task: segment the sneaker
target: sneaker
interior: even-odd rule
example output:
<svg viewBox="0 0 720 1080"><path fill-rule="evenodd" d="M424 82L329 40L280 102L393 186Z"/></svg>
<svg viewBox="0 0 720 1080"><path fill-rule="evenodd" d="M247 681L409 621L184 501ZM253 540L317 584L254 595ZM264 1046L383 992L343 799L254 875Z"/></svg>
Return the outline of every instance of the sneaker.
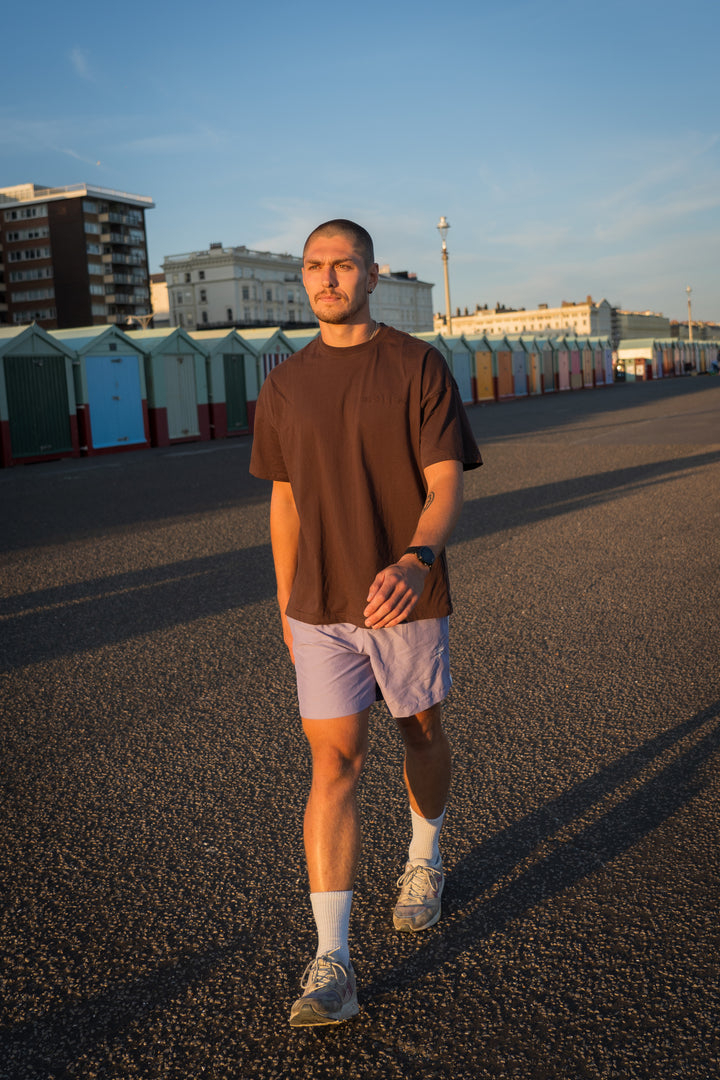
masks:
<svg viewBox="0 0 720 1080"><path fill-rule="evenodd" d="M414 932L431 927L439 920L441 913L441 896L444 885L444 874L441 863L440 868L435 868L423 862L408 863L403 874L396 883L401 890L393 914L393 922L396 930Z"/></svg>
<svg viewBox="0 0 720 1080"><path fill-rule="evenodd" d="M304 994L292 1005L289 1022L291 1026L327 1025L341 1022L357 1014L359 1010L356 989L355 975L351 963L346 967L336 959L332 952L316 958L307 966L301 980Z"/></svg>

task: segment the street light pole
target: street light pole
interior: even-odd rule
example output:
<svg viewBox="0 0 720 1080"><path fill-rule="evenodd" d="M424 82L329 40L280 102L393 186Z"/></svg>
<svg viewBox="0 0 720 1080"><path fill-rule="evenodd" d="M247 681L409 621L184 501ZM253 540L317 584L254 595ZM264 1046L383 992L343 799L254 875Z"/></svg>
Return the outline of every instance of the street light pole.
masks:
<svg viewBox="0 0 720 1080"><path fill-rule="evenodd" d="M444 273L444 277L446 308L446 322L448 335L452 335L452 324L450 300L448 263L448 255L446 241L447 232L450 226L445 217L441 216L440 220L437 226L442 239L442 254Z"/></svg>
<svg viewBox="0 0 720 1080"><path fill-rule="evenodd" d="M692 343L693 339L692 317L691 312L691 294L692 290L690 286L686 286L686 291L688 298L688 326L689 342Z"/></svg>

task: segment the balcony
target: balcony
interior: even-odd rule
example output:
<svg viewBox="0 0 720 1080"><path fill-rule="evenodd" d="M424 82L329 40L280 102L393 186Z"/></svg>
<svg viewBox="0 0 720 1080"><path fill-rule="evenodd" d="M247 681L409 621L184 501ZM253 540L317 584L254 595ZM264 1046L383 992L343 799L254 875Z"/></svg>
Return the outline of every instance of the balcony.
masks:
<svg viewBox="0 0 720 1080"><path fill-rule="evenodd" d="M134 254L130 255L119 252L105 252L102 256L103 263L108 264L115 264L129 266L144 266L146 261L144 253L137 252Z"/></svg>

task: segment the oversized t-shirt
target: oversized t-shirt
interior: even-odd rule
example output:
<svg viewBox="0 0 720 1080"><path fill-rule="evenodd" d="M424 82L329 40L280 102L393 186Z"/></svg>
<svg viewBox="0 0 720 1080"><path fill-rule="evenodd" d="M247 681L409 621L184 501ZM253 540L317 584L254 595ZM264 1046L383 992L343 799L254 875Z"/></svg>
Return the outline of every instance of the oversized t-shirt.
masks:
<svg viewBox="0 0 720 1080"><path fill-rule="evenodd" d="M397 561L411 542L426 499L425 467L446 460L459 460L467 470L483 463L454 380L440 352L426 343L383 324L372 339L360 345L343 348L327 346L319 337L271 371L258 396L250 470L257 477L290 483L300 522L297 570L286 614L310 624L349 622L362 628L369 587L379 571ZM434 564L410 620L440 617L452 612L444 551Z"/></svg>

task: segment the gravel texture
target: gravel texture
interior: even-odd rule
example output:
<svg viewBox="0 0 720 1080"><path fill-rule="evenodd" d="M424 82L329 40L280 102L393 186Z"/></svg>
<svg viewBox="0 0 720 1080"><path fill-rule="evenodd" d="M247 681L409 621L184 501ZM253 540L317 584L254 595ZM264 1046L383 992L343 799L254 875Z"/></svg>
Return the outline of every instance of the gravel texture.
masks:
<svg viewBox="0 0 720 1080"><path fill-rule="evenodd" d="M390 916L409 833L398 736L382 705L373 713L371 754L361 787L365 843L350 930L362 1011L357 1019L335 1028L290 1030L286 1017L314 943L300 833L310 765L298 721L292 673L279 633L268 531L268 486L248 476L249 438L6 469L0 472L1 917L0 1074L5 1080L169 1080L340 1077L553 1080L710 1080L720 1074L718 755L720 744L720 378L702 377L623 385L468 410L487 464L467 477L466 508L449 551L456 609L452 624L454 687L446 709L456 776L442 845L449 874L442 922L423 935L396 935Z"/></svg>

